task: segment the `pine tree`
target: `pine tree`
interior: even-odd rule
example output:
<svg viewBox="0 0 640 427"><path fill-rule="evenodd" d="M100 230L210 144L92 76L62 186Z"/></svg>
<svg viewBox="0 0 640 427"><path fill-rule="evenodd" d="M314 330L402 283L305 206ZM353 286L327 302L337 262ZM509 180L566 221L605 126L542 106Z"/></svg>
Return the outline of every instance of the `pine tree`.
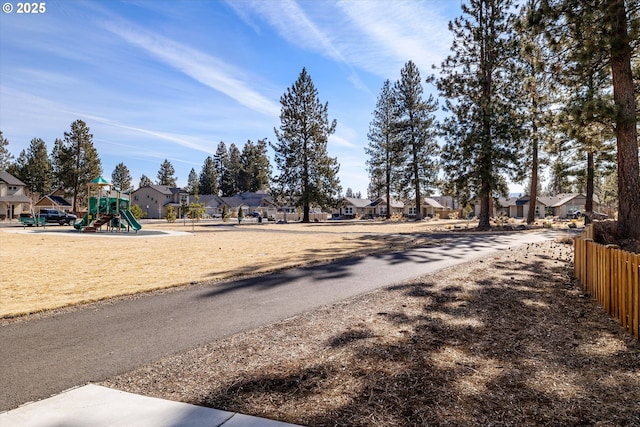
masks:
<svg viewBox="0 0 640 427"><path fill-rule="evenodd" d="M234 196L240 192L240 176L242 168L241 153L237 146L232 142L229 147L229 153L226 165L225 166L226 172L225 183L225 187L223 190L225 196Z"/></svg>
<svg viewBox="0 0 640 427"><path fill-rule="evenodd" d="M121 191L125 192L129 192L133 190L132 182L132 178L129 170L125 164L121 162L115 166L111 176L111 182L113 187Z"/></svg>
<svg viewBox="0 0 640 427"><path fill-rule="evenodd" d="M199 190L200 194L211 195L217 195L219 191L218 186L218 173L214 159L209 155L205 160L199 176Z"/></svg>
<svg viewBox="0 0 640 427"><path fill-rule="evenodd" d="M52 184L52 167L50 159L49 159L45 142L39 138L34 138L31 142L27 150L23 150L14 164L9 168L9 172L24 182L30 194L34 194L38 196L42 196L51 192Z"/></svg>
<svg viewBox="0 0 640 427"><path fill-rule="evenodd" d="M150 186L153 184L150 178L143 174L140 178L139 184L138 188L141 188Z"/></svg>
<svg viewBox="0 0 640 427"><path fill-rule="evenodd" d="M216 152L214 156L214 161L217 173L218 181L218 188L222 196L229 196L228 191L230 185L229 181L230 181L228 172L227 167L229 163L229 154L225 144L222 140L218 145Z"/></svg>
<svg viewBox="0 0 640 427"><path fill-rule="evenodd" d="M7 170L11 164L13 160L13 156L8 149L9 142L3 135L1 130L0 132L0 170Z"/></svg>
<svg viewBox="0 0 640 427"><path fill-rule="evenodd" d="M264 139L255 144L251 141L248 141L243 148L240 159L241 165L241 170L239 176L239 190L254 192L268 189L270 176L270 165L267 153L267 143Z"/></svg>
<svg viewBox="0 0 640 427"><path fill-rule="evenodd" d="M523 133L520 99L517 89L512 79L516 54L513 34L514 16L509 12L513 4L513 0L472 0L462 4L463 16L449 24L454 36L451 55L441 64L443 77L438 80L438 87L446 100L446 110L451 113L442 126L445 138L442 160L447 174L458 194L467 191L473 192L480 200L479 229L490 229L490 201L495 195L507 193L504 175L514 176L518 169Z"/></svg>
<svg viewBox="0 0 640 427"><path fill-rule="evenodd" d="M636 3L634 11L627 15L624 0L605 0L606 13L604 21L607 25L608 45L613 83L614 103L616 107L615 124L615 131L617 143L618 185L619 206L617 232L623 238L632 238L640 241L640 181L640 162L639 158L637 106L634 91L633 75L631 70L632 42L638 40L640 24L640 9ZM629 26L633 32L629 33Z"/></svg>
<svg viewBox="0 0 640 427"><path fill-rule="evenodd" d="M42 196L51 192L52 176L52 166L48 154L46 144L41 138L34 138L29 147L27 155L27 170L28 180L26 182L30 191Z"/></svg>
<svg viewBox="0 0 640 427"><path fill-rule="evenodd" d="M177 178L173 176L175 175L175 170L171 163L166 158L161 165L159 170L157 174L157 184L171 187L175 187Z"/></svg>
<svg viewBox="0 0 640 427"><path fill-rule="evenodd" d="M391 218L391 196L395 184L400 181L398 177L399 167L404 163L405 153L400 144L397 130L398 112L390 80L385 80L377 101L376 108L373 113L373 119L370 124L368 135L369 143L364 152L369 156L367 163L371 184L368 192L370 196L376 194L375 198L384 194L386 198L386 218Z"/></svg>
<svg viewBox="0 0 640 427"><path fill-rule="evenodd" d="M622 238L632 238L640 240L640 191L640 164L638 156L637 117L637 93L634 93L634 83L632 69L632 55L634 46L640 35L640 8L637 1L613 0L549 0L545 11L553 22L558 23L550 29L550 37L559 44L573 62L575 69L583 71L582 75L597 77L602 70L610 72L613 91L613 108L592 108L591 113L608 115L616 136L617 152L619 207L617 234ZM563 39L566 33L565 29L569 29L569 34Z"/></svg>
<svg viewBox="0 0 640 427"><path fill-rule="evenodd" d="M196 169L192 168L188 176L186 190L190 195L199 194L199 180L198 175L195 170Z"/></svg>
<svg viewBox="0 0 640 427"><path fill-rule="evenodd" d="M89 129L84 121L77 120L72 123L70 132L65 132L63 140L56 140L53 153L54 172L58 183L73 200L72 210L77 213L79 204L87 205L87 186L89 182L102 174L102 168L100 159L92 141L93 135L89 133Z"/></svg>
<svg viewBox="0 0 640 427"><path fill-rule="evenodd" d="M549 133L554 117L551 110L554 101L555 89L552 77L553 69L556 65L546 41L544 29L546 23L540 11L540 0L528 0L522 9L516 27L519 37L519 56L522 87L522 97L525 102L523 108L526 122L525 129L527 136L526 156L521 173L528 181L527 191L529 196L529 209L527 215L527 224L534 223L538 192L540 185L540 164L544 159L542 150L545 141L550 139Z"/></svg>
<svg viewBox="0 0 640 427"><path fill-rule="evenodd" d="M335 132L336 122L328 120L328 103L322 104L318 97L318 92L304 67L298 79L281 98L280 130L274 128L278 143L270 145L275 152L275 160L279 174L274 180L284 193L295 195L297 205L303 208L303 222L308 223L310 219L309 214L311 205L316 204L323 207L334 204L339 196L341 190L338 177L339 165L336 158L329 157L327 150L328 137Z"/></svg>
<svg viewBox="0 0 640 427"><path fill-rule="evenodd" d="M421 205L421 193L433 187L437 179L438 165L436 158L438 151L438 146L435 140L435 128L436 124L434 113L439 107L431 94L427 99L423 99L423 91L422 82L418 68L412 61L408 61L401 71L401 78L394 86L394 97L398 114L396 125L396 130L400 142L404 145L405 155L404 172L401 176L401 184L405 191L404 196L414 195L416 218L422 218Z"/></svg>

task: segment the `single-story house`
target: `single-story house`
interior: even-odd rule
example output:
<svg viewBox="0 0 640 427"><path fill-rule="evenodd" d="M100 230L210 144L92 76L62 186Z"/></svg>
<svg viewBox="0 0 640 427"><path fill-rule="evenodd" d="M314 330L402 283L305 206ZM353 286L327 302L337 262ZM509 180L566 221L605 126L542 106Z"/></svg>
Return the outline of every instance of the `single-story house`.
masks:
<svg viewBox="0 0 640 427"><path fill-rule="evenodd" d="M72 209L72 204L67 199L60 195L57 196L55 192L41 198L38 202L35 203L34 208L36 210L49 208L54 209L60 210L68 212Z"/></svg>
<svg viewBox="0 0 640 427"><path fill-rule="evenodd" d="M585 213L586 195L578 193L562 193L552 197L538 197L537 201L545 206L545 215L550 216L555 216L561 218L570 218L578 211ZM599 198L595 194L593 197L593 211L598 211L600 208Z"/></svg>
<svg viewBox="0 0 640 427"><path fill-rule="evenodd" d="M262 218L275 217L278 209L278 207L273 198L269 193L262 191L256 192L244 192L234 196L220 198L228 207L231 213L236 213L241 208L246 216L257 212ZM221 205L219 209L223 209Z"/></svg>
<svg viewBox="0 0 640 427"><path fill-rule="evenodd" d="M561 218L571 218L576 211L584 212L586 200L586 196L578 193L563 193L553 196L538 196L536 199L536 211L535 218L542 219L548 216L553 216ZM526 218L528 214L530 206L530 197L527 195L516 197L501 197L496 200L490 200L492 216L496 216L502 213L506 216L513 218ZM473 201L474 209L474 213L477 217L480 212L480 199L476 197ZM599 210L599 202L597 196L594 194L593 207L594 211Z"/></svg>
<svg viewBox="0 0 640 427"><path fill-rule="evenodd" d="M434 217L438 213L445 209L439 202L432 198L428 197L423 197L421 200L421 218ZM404 204L404 214L409 217L416 217L416 211L415 200L413 200Z"/></svg>
<svg viewBox="0 0 640 427"><path fill-rule="evenodd" d="M28 212L31 208L32 200L25 194L26 184L3 169L0 173L0 219L14 219L18 217L21 212Z"/></svg>
<svg viewBox="0 0 640 427"><path fill-rule="evenodd" d="M368 199L349 197L344 197L337 210L332 213L338 216L348 218L358 218L368 216L373 217L375 209L372 205L372 201Z"/></svg>
<svg viewBox="0 0 640 427"><path fill-rule="evenodd" d="M379 197L372 201L371 201L370 205L373 209L372 215L376 216L386 216L387 212L387 202L386 197ZM404 209L404 203L393 198L390 198L390 205L391 215L403 215Z"/></svg>

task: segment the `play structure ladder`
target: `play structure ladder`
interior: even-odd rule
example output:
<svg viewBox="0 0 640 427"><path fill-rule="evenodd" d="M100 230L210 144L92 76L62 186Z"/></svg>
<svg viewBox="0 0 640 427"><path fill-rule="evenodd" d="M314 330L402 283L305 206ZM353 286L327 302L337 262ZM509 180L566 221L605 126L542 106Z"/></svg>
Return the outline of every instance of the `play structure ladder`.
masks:
<svg viewBox="0 0 640 427"><path fill-rule="evenodd" d="M113 214L103 214L98 218L91 224L88 226L83 228L82 231L85 232L96 232L98 228L112 220L114 216Z"/></svg>

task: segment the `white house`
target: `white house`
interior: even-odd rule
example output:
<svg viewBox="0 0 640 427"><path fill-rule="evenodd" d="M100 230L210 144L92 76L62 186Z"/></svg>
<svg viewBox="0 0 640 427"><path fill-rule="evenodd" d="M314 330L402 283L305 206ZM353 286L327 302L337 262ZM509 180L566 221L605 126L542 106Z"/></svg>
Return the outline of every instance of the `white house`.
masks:
<svg viewBox="0 0 640 427"><path fill-rule="evenodd" d="M32 201L25 193L26 184L3 169L0 173L0 219L13 219L18 217L20 213L29 211L31 206Z"/></svg>

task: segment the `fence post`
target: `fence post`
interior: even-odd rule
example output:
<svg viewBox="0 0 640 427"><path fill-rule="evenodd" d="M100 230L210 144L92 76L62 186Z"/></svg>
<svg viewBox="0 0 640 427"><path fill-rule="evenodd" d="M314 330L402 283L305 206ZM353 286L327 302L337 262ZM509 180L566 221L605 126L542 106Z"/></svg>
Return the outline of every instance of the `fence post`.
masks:
<svg viewBox="0 0 640 427"><path fill-rule="evenodd" d="M617 317L617 290L618 284L616 271L617 269L617 261L616 263L618 245L608 244L610 245L606 245L606 270L605 270L607 285L607 310L613 317Z"/></svg>

